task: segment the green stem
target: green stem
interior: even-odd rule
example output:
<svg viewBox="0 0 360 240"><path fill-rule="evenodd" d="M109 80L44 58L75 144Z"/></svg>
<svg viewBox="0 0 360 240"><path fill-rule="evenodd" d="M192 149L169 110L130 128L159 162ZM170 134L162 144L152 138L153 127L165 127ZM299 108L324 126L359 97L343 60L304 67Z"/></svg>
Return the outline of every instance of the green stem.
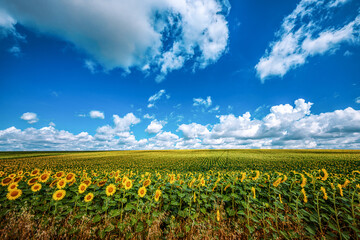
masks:
<svg viewBox="0 0 360 240"><path fill-rule="evenodd" d="M321 232L321 236L325 235L324 234L322 229L321 218L319 204L319 194L317 194L316 197L317 211L319 223L320 230Z"/></svg>
<svg viewBox="0 0 360 240"><path fill-rule="evenodd" d="M335 199L336 195L335 197L336 193L336 189L335 188L333 195L333 199L335 214L337 226L339 235L340 235L340 240L342 240L342 236L338 217L338 212L336 206L336 197Z"/></svg>

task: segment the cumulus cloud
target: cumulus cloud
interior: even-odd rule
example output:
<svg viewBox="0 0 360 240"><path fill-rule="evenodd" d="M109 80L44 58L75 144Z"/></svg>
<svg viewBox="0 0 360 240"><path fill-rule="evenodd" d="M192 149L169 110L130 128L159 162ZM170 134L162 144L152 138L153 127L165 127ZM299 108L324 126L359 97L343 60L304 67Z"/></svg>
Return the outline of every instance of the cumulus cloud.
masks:
<svg viewBox="0 0 360 240"><path fill-rule="evenodd" d="M122 68L128 73L132 67L147 72L152 71L158 74L157 81L162 81L167 73L183 67L186 62L190 60L194 61L196 66L203 68L209 64L217 61L226 50L227 46L229 33L226 18L230 8L229 0L180 0L176 1L168 0L139 0L129 1L123 0L95 1L80 0L48 1L34 0L30 2L18 0L3 0L0 4L0 23L6 27L6 32L14 31L14 24L18 22L26 27L33 29L42 33L56 36L75 45L81 52L85 52L91 58L103 67L106 71L116 68Z"/></svg>
<svg viewBox="0 0 360 240"><path fill-rule="evenodd" d="M27 113L22 114L21 119L22 119L26 121L31 124L38 122L39 118L38 120L37 115L36 113L29 112L25 112Z"/></svg>
<svg viewBox="0 0 360 240"><path fill-rule="evenodd" d="M355 99L355 103L356 103L360 104L360 97L358 97Z"/></svg>
<svg viewBox="0 0 360 240"><path fill-rule="evenodd" d="M89 114L91 118L98 118L103 119L105 118L104 113L96 110L91 110Z"/></svg>
<svg viewBox="0 0 360 240"><path fill-rule="evenodd" d="M160 91L149 97L148 102L148 106L146 107L150 108L154 107L156 102L167 92L163 89L161 89ZM168 100L170 97L170 95L165 95L165 96Z"/></svg>
<svg viewBox="0 0 360 240"><path fill-rule="evenodd" d="M311 108L313 104L302 99L298 99L292 104L280 104L271 107L268 114L260 119L253 118L249 112L238 116L231 114L218 116L218 122L214 124L204 124L197 123L181 124L176 131L181 135L161 130L165 123L155 120L146 129L156 135L149 138L137 139L130 129L141 121L133 113L129 113L122 117L113 114L113 125L107 125L99 127L94 135L84 132L77 134L62 130L58 130L51 126L38 129L32 128L27 128L23 130L12 127L0 131L0 151L19 150L122 150L145 149L185 149L234 148L329 148L360 149L360 110L356 110L350 107L340 110L316 114L311 114Z"/></svg>
<svg viewBox="0 0 360 240"><path fill-rule="evenodd" d="M148 113L144 115L143 118L146 119L154 119L155 117L155 115L149 115Z"/></svg>
<svg viewBox="0 0 360 240"><path fill-rule="evenodd" d="M316 55L322 55L326 53L333 53L343 44L360 44L360 15L358 11L354 12L355 16L346 16L339 25L334 19L337 11L348 1L344 0L319 1L315 0L302 0L293 11L291 14L284 18L279 31L275 33L276 39L270 45L255 67L257 74L263 83L267 77L276 76L284 76L290 70L298 67L306 63L309 58Z"/></svg>
<svg viewBox="0 0 360 240"><path fill-rule="evenodd" d="M162 130L163 126L167 123L164 121L153 120L147 127L145 130L146 132L150 134L158 133Z"/></svg>
<svg viewBox="0 0 360 240"><path fill-rule="evenodd" d="M310 111L312 104L311 102L307 102L303 99L299 99L294 102L295 106L288 104L282 104L274 106L270 108L270 113L261 119L255 119L251 118L251 114L247 112L241 116L236 116L232 114L219 116L219 123L205 126L197 123L183 124L179 126L178 131L181 131L186 139L191 139L196 140L205 148L358 148L360 145L360 128L357 123L360 119L360 111L349 108L342 110L314 115Z"/></svg>

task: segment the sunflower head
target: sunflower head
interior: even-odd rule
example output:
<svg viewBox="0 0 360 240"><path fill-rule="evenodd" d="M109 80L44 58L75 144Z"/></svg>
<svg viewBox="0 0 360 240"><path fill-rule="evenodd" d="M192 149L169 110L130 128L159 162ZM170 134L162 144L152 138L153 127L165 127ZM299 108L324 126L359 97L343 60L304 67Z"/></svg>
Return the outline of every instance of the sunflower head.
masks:
<svg viewBox="0 0 360 240"><path fill-rule="evenodd" d="M15 200L21 196L22 194L22 190L15 188L17 189L14 189L8 192L6 196L7 198L7 199L11 200Z"/></svg>
<svg viewBox="0 0 360 240"><path fill-rule="evenodd" d="M38 180L38 178L34 177L36 178L33 178L29 179L27 183L28 183L29 186L31 186L35 184Z"/></svg>
<svg viewBox="0 0 360 240"><path fill-rule="evenodd" d="M11 182L8 186L8 191L10 191L16 189L18 186L18 184L14 182L12 184Z"/></svg>
<svg viewBox="0 0 360 240"><path fill-rule="evenodd" d="M81 183L79 186L78 190L80 194L84 193L88 186L84 183Z"/></svg>
<svg viewBox="0 0 360 240"><path fill-rule="evenodd" d="M132 188L132 184L133 185L131 180L129 179L125 182L125 186L124 184L126 190L128 190Z"/></svg>
<svg viewBox="0 0 360 240"><path fill-rule="evenodd" d="M13 180L13 179L9 177L5 177L7 178L2 179L1 184L2 186L6 186L10 184Z"/></svg>
<svg viewBox="0 0 360 240"><path fill-rule="evenodd" d="M31 171L30 174L32 176L37 176L40 172L40 170L39 169L35 169Z"/></svg>
<svg viewBox="0 0 360 240"><path fill-rule="evenodd" d="M84 201L87 202L91 202L93 200L94 196L94 194L93 193L89 193L84 197Z"/></svg>
<svg viewBox="0 0 360 240"><path fill-rule="evenodd" d="M68 183L72 182L75 178L75 174L73 173L68 173L66 177L65 176L65 181Z"/></svg>
<svg viewBox="0 0 360 240"><path fill-rule="evenodd" d="M91 179L87 179L82 182L87 185L87 187L91 185Z"/></svg>
<svg viewBox="0 0 360 240"><path fill-rule="evenodd" d="M100 187L104 186L106 184L107 180L102 180L100 181L96 184Z"/></svg>
<svg viewBox="0 0 360 240"><path fill-rule="evenodd" d="M65 179L62 179L57 182L57 187L58 189L62 189L65 188L66 184L66 183Z"/></svg>
<svg viewBox="0 0 360 240"><path fill-rule="evenodd" d="M14 178L13 182L17 183L20 182L23 178L23 176L19 176L19 177Z"/></svg>
<svg viewBox="0 0 360 240"><path fill-rule="evenodd" d="M50 176L50 174L46 173L42 173L44 174L40 175L39 180L39 182L43 182L43 183L47 182Z"/></svg>
<svg viewBox="0 0 360 240"><path fill-rule="evenodd" d="M156 202L158 202L160 197L162 193L161 190L157 189L159 190L156 190L155 194L155 198L154 196Z"/></svg>
<svg viewBox="0 0 360 240"><path fill-rule="evenodd" d="M108 196L112 196L116 191L116 186L113 184L111 184L107 186L106 189L106 195Z"/></svg>
<svg viewBox="0 0 360 240"><path fill-rule="evenodd" d="M31 189L33 192L37 192L41 190L42 186L40 183L38 183L34 184L31 188Z"/></svg>
<svg viewBox="0 0 360 240"><path fill-rule="evenodd" d="M62 171L58 172L55 174L55 178L60 178L64 176L66 174Z"/></svg>
<svg viewBox="0 0 360 240"><path fill-rule="evenodd" d="M144 186L140 188L139 188L138 192L138 196L140 196L142 198L145 196L147 191L145 187Z"/></svg>
<svg viewBox="0 0 360 240"><path fill-rule="evenodd" d="M146 187L147 187L151 184L151 180L149 178L147 179L143 182L143 186Z"/></svg>
<svg viewBox="0 0 360 240"><path fill-rule="evenodd" d="M64 190L57 190L53 195L53 199L56 201L62 200L65 196L66 195L66 191Z"/></svg>
<svg viewBox="0 0 360 240"><path fill-rule="evenodd" d="M15 175L17 174L13 173L8 176L11 178L13 178L17 176Z"/></svg>

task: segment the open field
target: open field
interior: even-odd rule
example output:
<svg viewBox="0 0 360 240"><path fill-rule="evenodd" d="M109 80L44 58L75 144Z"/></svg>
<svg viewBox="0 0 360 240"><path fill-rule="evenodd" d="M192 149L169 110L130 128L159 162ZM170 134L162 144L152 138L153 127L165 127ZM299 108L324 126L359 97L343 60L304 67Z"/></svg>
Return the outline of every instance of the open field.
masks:
<svg viewBox="0 0 360 240"><path fill-rule="evenodd" d="M74 238L91 239L96 238L153 239L192 238L237 239L241 238L322 239L360 239L360 151L342 150L176 150L172 151L119 151L97 152L0 152L0 214L2 219L0 223L0 239L27 238Z"/></svg>

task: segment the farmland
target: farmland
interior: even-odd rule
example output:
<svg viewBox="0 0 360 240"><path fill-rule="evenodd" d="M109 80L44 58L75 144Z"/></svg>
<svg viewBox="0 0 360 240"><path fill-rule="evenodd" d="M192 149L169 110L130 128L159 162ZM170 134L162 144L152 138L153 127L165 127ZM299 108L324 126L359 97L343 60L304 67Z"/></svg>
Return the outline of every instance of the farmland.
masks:
<svg viewBox="0 0 360 240"><path fill-rule="evenodd" d="M0 152L0 219L0 239L27 238L74 238L91 239L95 238L152 239L203 238L226 239L261 239L266 238L295 239L332 239L358 239L360 234L360 151L342 150L176 150L172 151L118 151L94 152Z"/></svg>

